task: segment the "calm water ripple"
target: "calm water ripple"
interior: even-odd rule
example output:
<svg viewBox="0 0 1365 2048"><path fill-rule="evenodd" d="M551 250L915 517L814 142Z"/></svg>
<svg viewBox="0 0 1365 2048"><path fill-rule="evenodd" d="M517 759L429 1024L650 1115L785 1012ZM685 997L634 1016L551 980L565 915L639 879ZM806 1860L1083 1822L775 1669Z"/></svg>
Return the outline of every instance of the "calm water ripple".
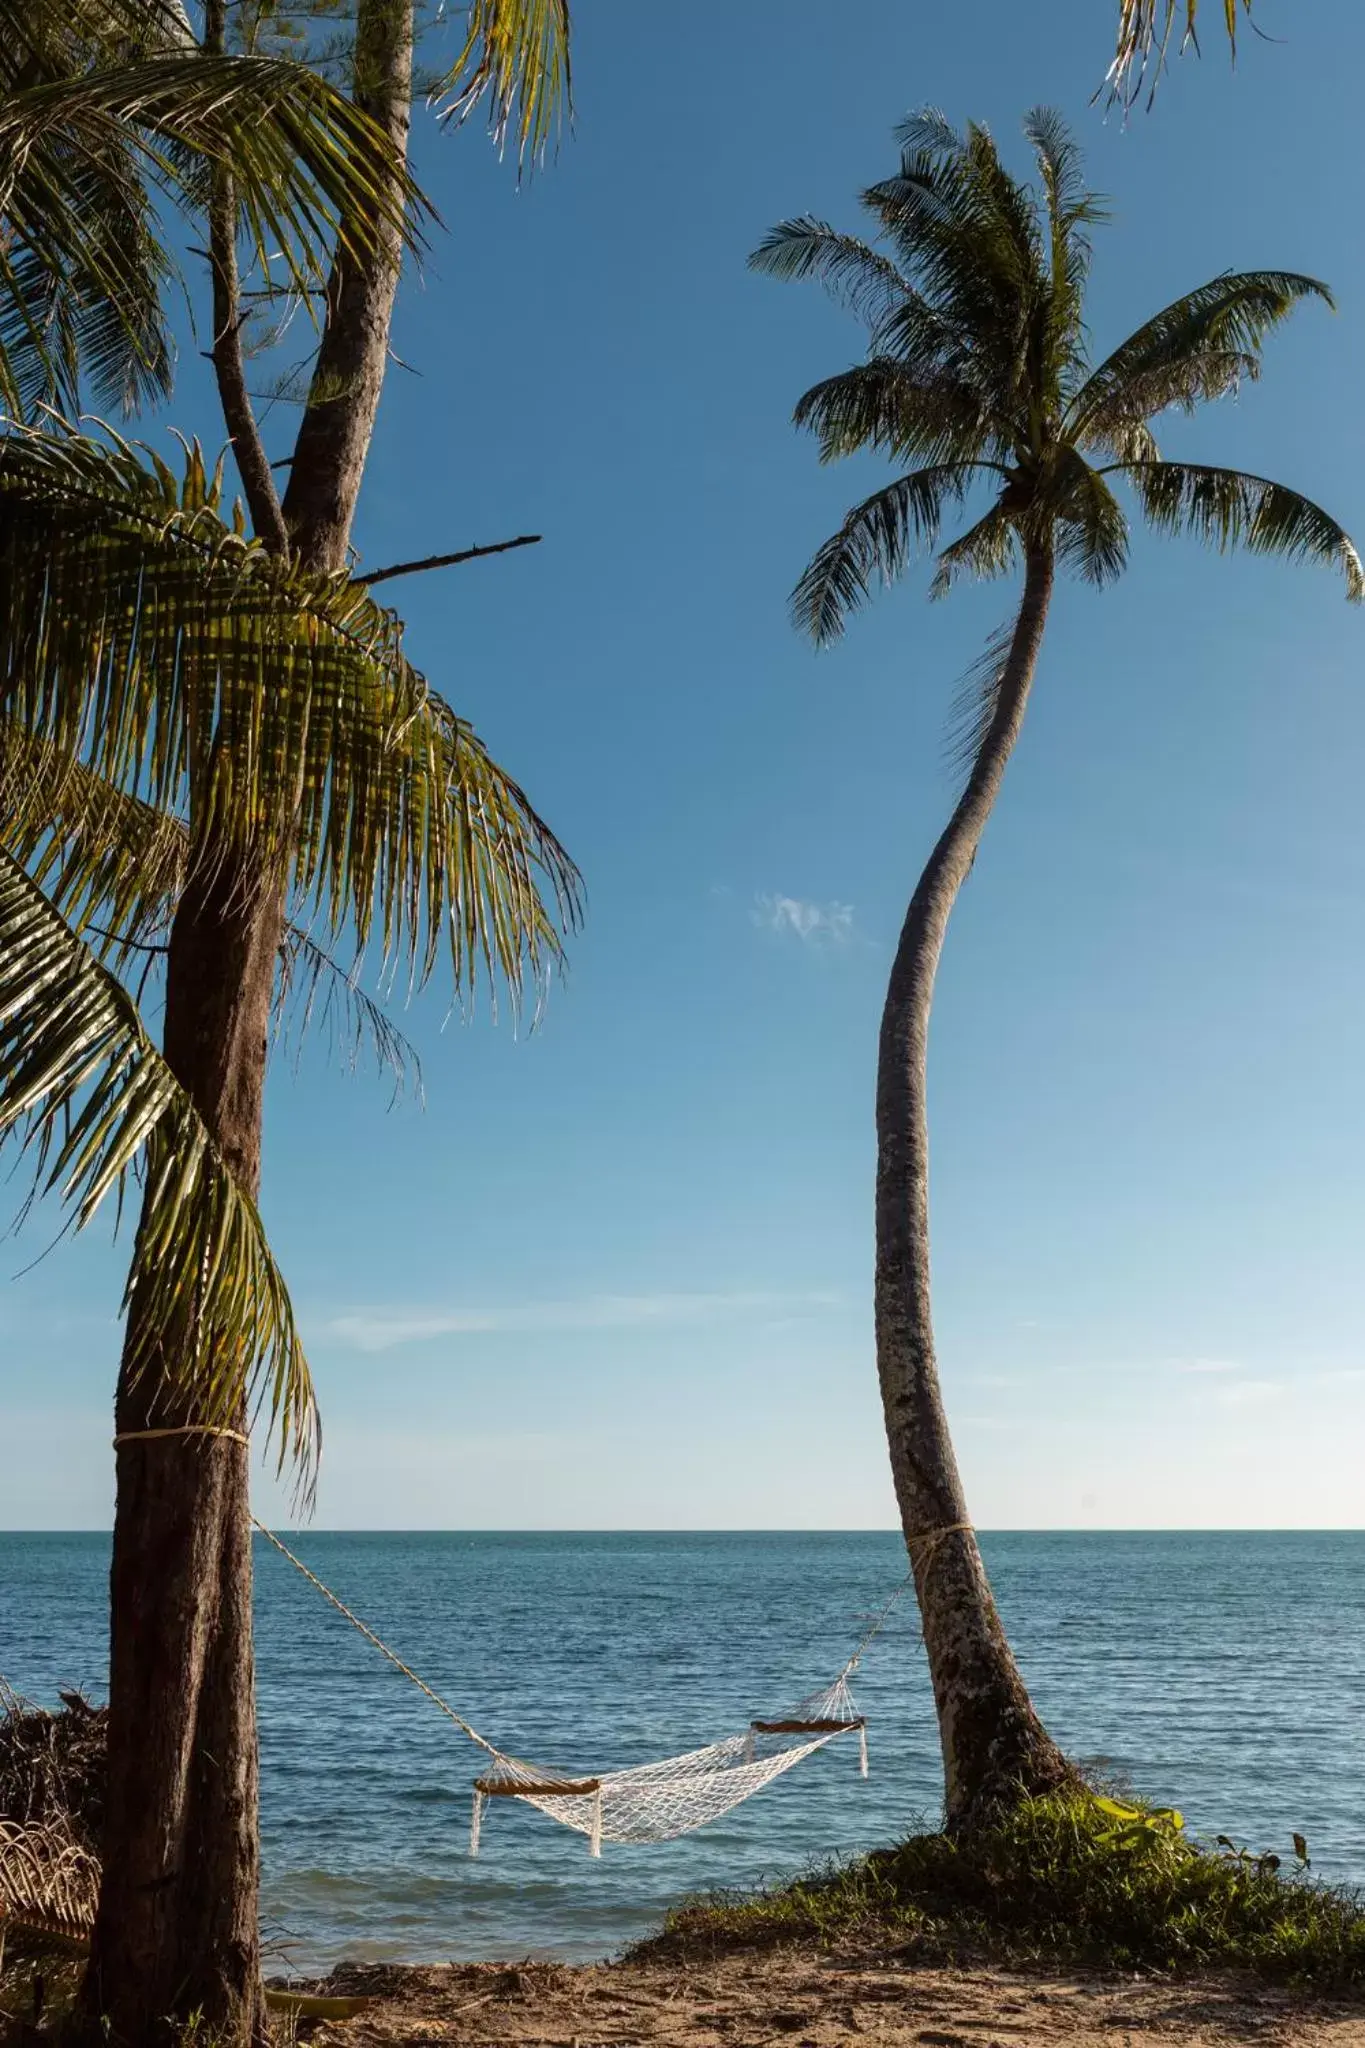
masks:
<svg viewBox="0 0 1365 2048"><path fill-rule="evenodd" d="M348 1956L418 1958L604 1954L646 1931L670 1902L696 1888L782 1877L814 1861L886 1842L938 1808L938 1747L912 1603L898 1610L855 1683L870 1724L872 1779L860 1782L854 1752L835 1744L712 1827L669 1846L607 1849L594 1863L580 1838L513 1804L486 1815L481 1859L466 1856L473 1753L449 1724L272 1552L258 1545L257 1588L267 1926L301 1968ZM835 1674L863 1625L904 1574L903 1553L892 1534L312 1534L296 1542L307 1563L484 1732L514 1752L571 1772L650 1760L708 1742L790 1702ZM982 1539L1002 1610L1042 1714L1065 1747L1157 1800L1182 1806L1193 1829L1287 1850L1290 1829L1305 1832L1321 1873L1365 1882L1365 1585L1365 1533L993 1534ZM50 1703L61 1686L103 1692L108 1541L99 1535L0 1535L0 1671L26 1694Z"/></svg>

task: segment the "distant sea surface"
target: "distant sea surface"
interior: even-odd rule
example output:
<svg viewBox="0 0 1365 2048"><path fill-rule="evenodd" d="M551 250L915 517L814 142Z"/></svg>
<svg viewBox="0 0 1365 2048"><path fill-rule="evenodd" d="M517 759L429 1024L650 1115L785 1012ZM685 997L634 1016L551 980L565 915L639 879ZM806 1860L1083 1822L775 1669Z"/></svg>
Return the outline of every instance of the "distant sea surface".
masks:
<svg viewBox="0 0 1365 2048"><path fill-rule="evenodd" d="M669 1904L696 1889L781 1879L811 1864L888 1842L938 1811L940 1775L932 1706L911 1596L897 1608L854 1681L869 1723L871 1779L861 1782L851 1740L837 1741L719 1822L676 1843L587 1854L585 1839L510 1801L486 1814L480 1860L467 1857L470 1785L480 1760L454 1727L258 1538L257 1629L267 1936L301 1970L347 1958L599 1957L648 1932ZM774 1714L836 1673L861 1629L904 1577L904 1552L892 1534L309 1534L294 1540L310 1566L470 1720L507 1750L568 1773L585 1773L683 1752ZM981 1539L1006 1624L1043 1718L1070 1753L1184 1813L1192 1830L1290 1854L1291 1830L1307 1835L1316 1872L1365 1882L1365 1533L997 1533ZM0 1672L26 1695L51 1705L59 1687L105 1692L107 1537L0 1534Z"/></svg>

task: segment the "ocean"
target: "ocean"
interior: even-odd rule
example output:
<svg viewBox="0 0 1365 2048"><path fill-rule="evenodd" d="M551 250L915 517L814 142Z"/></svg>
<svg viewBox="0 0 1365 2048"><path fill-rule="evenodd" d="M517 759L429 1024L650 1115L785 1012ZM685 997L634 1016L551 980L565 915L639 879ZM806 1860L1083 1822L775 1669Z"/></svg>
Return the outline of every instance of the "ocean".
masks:
<svg viewBox="0 0 1365 2048"><path fill-rule="evenodd" d="M305 1971L339 1960L608 1955L652 1929L669 1904L698 1889L768 1881L886 1842L936 1815L940 1793L937 1740L912 1596L896 1607L853 1681L869 1726L871 1777L860 1780L853 1740L841 1738L708 1829L668 1845L606 1849L594 1862L583 1839L510 1800L487 1811L480 1859L467 1856L471 1785L480 1758L452 1725L258 1538L257 1641L263 1779L264 1923L272 1957ZM681 1753L773 1715L833 1675L904 1576L904 1554L894 1534L312 1534L289 1539L312 1568L449 1701L504 1749L574 1775ZM1291 1854L1291 1831L1307 1836L1316 1873L1365 1883L1365 1533L1084 1533L988 1533L981 1540L1007 1628L1043 1718L1070 1753L1156 1801L1180 1806L1194 1832ZM0 1672L23 1693L49 1705L68 1686L103 1695L108 1538L92 1534L0 1534Z"/></svg>

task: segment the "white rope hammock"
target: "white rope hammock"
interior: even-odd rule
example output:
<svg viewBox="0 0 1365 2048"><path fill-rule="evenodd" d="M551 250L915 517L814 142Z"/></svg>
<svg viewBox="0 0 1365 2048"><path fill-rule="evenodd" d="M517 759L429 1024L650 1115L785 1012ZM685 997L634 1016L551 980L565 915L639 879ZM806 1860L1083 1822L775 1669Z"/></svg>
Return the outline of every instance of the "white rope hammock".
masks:
<svg viewBox="0 0 1365 2048"><path fill-rule="evenodd" d="M266 1527L256 1520L253 1525L350 1623L442 1710L489 1759L489 1768L474 1783L469 1854L478 1856L486 1804L491 1799L514 1798L588 1837L590 1855L599 1857L603 1840L629 1844L657 1843L677 1838L718 1819L841 1735L857 1733L861 1777L868 1777L867 1723L856 1707L847 1683L863 1654L912 1580L906 1579L870 1627L833 1683L801 1700L786 1715L770 1720L754 1719L745 1731L681 1755L612 1772L572 1778L500 1751L441 1698ZM924 1533L934 1543L965 1524Z"/></svg>
<svg viewBox="0 0 1365 2048"><path fill-rule="evenodd" d="M485 1801L497 1797L513 1797L589 1837L590 1855L599 1856L603 1840L634 1844L662 1842L680 1837L724 1815L843 1733L858 1732L861 1776L868 1776L866 1729L842 1675L829 1687L804 1699L782 1720L752 1722L746 1731L682 1755L585 1779L569 1780L546 1774L521 1760L498 1754L494 1769L475 1781L469 1853L478 1856Z"/></svg>

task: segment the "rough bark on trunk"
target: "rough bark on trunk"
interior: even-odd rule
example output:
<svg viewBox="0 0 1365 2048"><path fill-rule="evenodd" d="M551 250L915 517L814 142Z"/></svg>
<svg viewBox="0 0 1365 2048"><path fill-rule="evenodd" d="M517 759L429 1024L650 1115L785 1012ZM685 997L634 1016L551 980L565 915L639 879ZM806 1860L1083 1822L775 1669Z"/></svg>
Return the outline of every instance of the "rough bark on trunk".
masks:
<svg viewBox="0 0 1365 2048"><path fill-rule="evenodd" d="M252 1565L247 1444L222 1436L139 1436L137 1432L195 1422L194 1405L173 1393L173 1360L129 1370L139 1324L134 1300L116 1402L117 1490L111 1582L110 1718L103 1879L84 1999L85 2012L130 2048L174 2039L176 2027L197 2014L215 2042L257 2044L266 2040L258 1941L257 1749L251 1623ZM166 1059L192 1097L240 1183L254 1194L259 1180L261 1101L280 926L278 886L259 884L249 891L220 867L214 876L187 889L171 938L165 1034Z"/></svg>
<svg viewBox="0 0 1365 2048"><path fill-rule="evenodd" d="M284 523L306 569L334 571L345 566L356 505L384 381L393 311L404 250L397 226L384 229L364 261L340 247L328 282L326 323L283 502ZM402 0L360 0L356 19L354 100L385 133L398 160L405 161L410 127L414 33L414 8Z"/></svg>
<svg viewBox="0 0 1365 2048"><path fill-rule="evenodd" d="M104 1878L83 2010L129 2048L171 2038L171 2023L199 2014L218 2048L254 2048L265 2040L258 1933L259 1842L247 1448L226 1438L164 1437L120 1444L112 1578L111 1708ZM325 329L281 519L243 376L226 186L219 180L211 225L216 370L227 423L261 537L276 548L287 542L307 568L343 568L382 386L403 244L395 231L361 262L339 252L329 283ZM239 1180L254 1194L258 1186L267 1041L284 907L282 881L256 877L220 848L177 906L168 956L165 1052ZM410 114L414 16L412 0L359 0L356 25L356 100L388 133L399 165L405 160ZM115 1412L118 1434L195 1419L167 1393L176 1376L170 1359L164 1372L122 1373Z"/></svg>
<svg viewBox="0 0 1365 2048"><path fill-rule="evenodd" d="M941 1397L931 1320L926 1081L928 1034L935 977L951 910L971 866L1023 719L1054 579L1051 552L1037 545L1028 551L1023 597L992 712L966 788L917 885L899 940L882 1018L876 1100L877 1138L875 1319L878 1368L895 1489L915 1579L943 1752L947 1822L956 1831L972 1827L1021 1793L1048 1789L1068 1780L1070 1766L1041 1726L1001 1626L968 1513Z"/></svg>

